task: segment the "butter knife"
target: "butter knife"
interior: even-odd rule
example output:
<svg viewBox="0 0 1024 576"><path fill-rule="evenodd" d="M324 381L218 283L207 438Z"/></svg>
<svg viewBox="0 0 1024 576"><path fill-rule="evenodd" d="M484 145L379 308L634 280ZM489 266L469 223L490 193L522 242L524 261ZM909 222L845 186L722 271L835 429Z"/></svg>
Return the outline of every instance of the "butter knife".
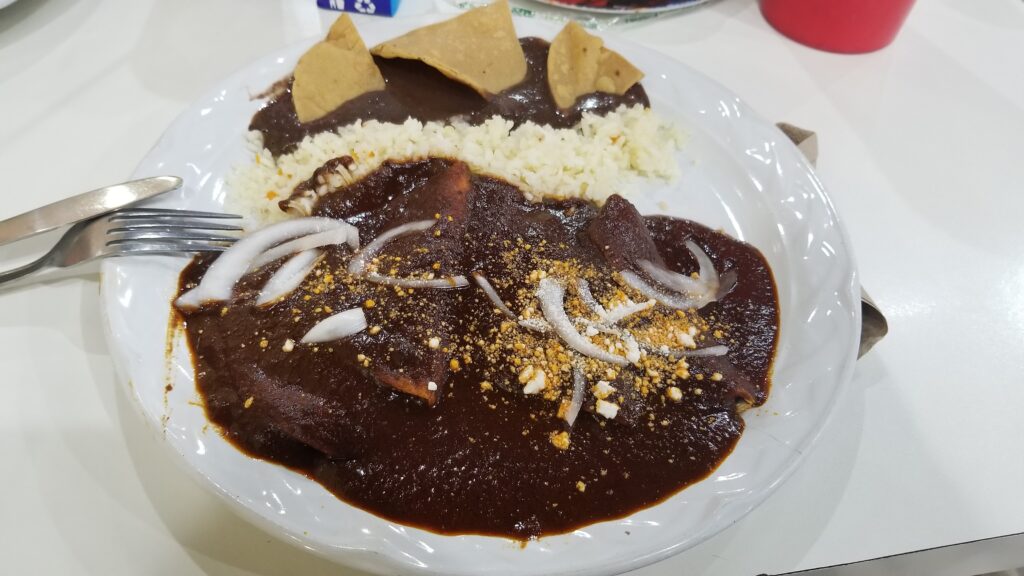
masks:
<svg viewBox="0 0 1024 576"><path fill-rule="evenodd" d="M180 188L182 184L181 178L170 176L160 176L126 182L97 189L55 202L17 216L0 221L0 246L9 243L98 216L154 196Z"/></svg>

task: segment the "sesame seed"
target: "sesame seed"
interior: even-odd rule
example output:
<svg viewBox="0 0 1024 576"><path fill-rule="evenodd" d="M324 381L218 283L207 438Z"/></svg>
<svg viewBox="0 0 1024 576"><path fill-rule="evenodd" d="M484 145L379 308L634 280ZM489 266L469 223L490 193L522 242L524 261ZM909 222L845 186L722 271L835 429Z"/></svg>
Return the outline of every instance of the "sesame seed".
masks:
<svg viewBox="0 0 1024 576"><path fill-rule="evenodd" d="M553 432L549 437L551 444L560 450L567 450L570 445L570 440L568 432L563 431L561 432Z"/></svg>

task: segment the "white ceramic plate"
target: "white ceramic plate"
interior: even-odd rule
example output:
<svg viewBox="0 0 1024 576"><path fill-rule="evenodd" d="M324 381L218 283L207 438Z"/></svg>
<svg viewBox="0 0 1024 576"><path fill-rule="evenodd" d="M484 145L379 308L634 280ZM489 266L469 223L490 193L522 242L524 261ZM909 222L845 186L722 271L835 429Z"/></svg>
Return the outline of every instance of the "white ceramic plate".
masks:
<svg viewBox="0 0 1024 576"><path fill-rule="evenodd" d="M175 335L172 358L165 357L171 299L184 259L128 258L104 261L102 291L110 344L119 373L147 419L153 423L185 464L246 517L275 534L339 562L378 573L489 574L611 574L642 566L693 546L744 516L790 474L818 435L854 364L860 326L858 282L848 243L830 203L806 161L780 131L754 114L741 100L711 80L658 53L609 37L607 42L647 73L644 83L655 110L678 121L690 137L679 159L686 175L676 184L654 184L632 199L644 213L666 212L717 227L760 248L773 268L779 288L782 326L772 393L766 407L746 412L747 429L734 452L712 476L658 505L621 520L595 524L566 535L543 538L524 547L504 539L475 536L444 536L392 523L341 502L317 484L282 467L243 455L211 428L197 401L192 365L181 335ZM278 51L230 77L187 109L171 126L135 172L134 177L173 173L186 179L183 191L161 200L161 205L208 210L221 208L225 193L224 176L232 165L247 160L242 135L258 104L249 98L288 73L311 41ZM425 23L425 20L372 22L360 30L370 45ZM557 29L540 21L516 21L519 34L553 37ZM174 390L163 392L168 379Z"/></svg>

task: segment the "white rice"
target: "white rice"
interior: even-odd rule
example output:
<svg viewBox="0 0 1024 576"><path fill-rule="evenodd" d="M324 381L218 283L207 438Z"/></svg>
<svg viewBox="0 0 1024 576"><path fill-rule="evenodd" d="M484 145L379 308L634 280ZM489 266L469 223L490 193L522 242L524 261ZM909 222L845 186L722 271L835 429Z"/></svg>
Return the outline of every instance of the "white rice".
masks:
<svg viewBox="0 0 1024 576"><path fill-rule="evenodd" d="M601 202L613 193L630 193L642 178L673 180L680 175L675 155L683 140L677 129L645 107L622 107L604 116L586 114L574 128L560 129L528 123L514 129L511 121L496 116L477 126L461 122L445 123L408 120L400 125L369 120L305 138L293 152L274 158L263 146L261 133L253 131L246 137L255 161L235 168L228 178L227 209L264 223L286 217L276 203L289 197L295 186L312 176L314 171L330 159L348 154L356 160L350 171L358 178L370 172L387 159L400 160L439 156L458 158L468 163L474 172L493 175L517 185L534 201L547 197L579 197Z"/></svg>

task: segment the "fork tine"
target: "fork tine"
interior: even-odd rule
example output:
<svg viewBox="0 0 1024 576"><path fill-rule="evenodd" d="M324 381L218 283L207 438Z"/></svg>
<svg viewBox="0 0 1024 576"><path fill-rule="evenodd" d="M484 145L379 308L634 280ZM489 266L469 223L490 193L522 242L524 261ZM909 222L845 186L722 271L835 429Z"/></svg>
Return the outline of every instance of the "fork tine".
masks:
<svg viewBox="0 0 1024 576"><path fill-rule="evenodd" d="M118 223L123 225L108 229L109 234L128 232L136 230L151 229L183 229L206 230L233 231L243 231L242 227L224 224L187 219L175 220L140 220L136 221L132 220L122 220Z"/></svg>
<svg viewBox="0 0 1024 576"><path fill-rule="evenodd" d="M108 255L112 257L143 255L168 255L183 256L200 253L220 253L226 250L222 247L207 246L201 247L173 247L148 246L144 247L140 247L129 250L119 250Z"/></svg>
<svg viewBox="0 0 1024 576"><path fill-rule="evenodd" d="M187 254L201 252L222 252L238 240L236 236L223 234L242 231L242 227L229 223L215 221L239 219L238 215L221 213L155 208L130 208L112 214L104 220L103 254L110 256L153 254Z"/></svg>
<svg viewBox="0 0 1024 576"><path fill-rule="evenodd" d="M214 234L176 234L172 235L165 233L140 233L110 240L106 242L106 246L113 246L138 242L175 242L179 241L188 242L235 243L239 238Z"/></svg>
<svg viewBox="0 0 1024 576"><path fill-rule="evenodd" d="M243 217L235 214L224 213L156 208L126 208L112 214L107 218L110 222L143 218L197 218L220 219L239 219Z"/></svg>
<svg viewBox="0 0 1024 576"><path fill-rule="evenodd" d="M120 244L109 245L110 251L108 255L113 256L151 254L187 254L201 252L222 252L230 246L190 241L170 241L166 242L156 241L128 241Z"/></svg>

